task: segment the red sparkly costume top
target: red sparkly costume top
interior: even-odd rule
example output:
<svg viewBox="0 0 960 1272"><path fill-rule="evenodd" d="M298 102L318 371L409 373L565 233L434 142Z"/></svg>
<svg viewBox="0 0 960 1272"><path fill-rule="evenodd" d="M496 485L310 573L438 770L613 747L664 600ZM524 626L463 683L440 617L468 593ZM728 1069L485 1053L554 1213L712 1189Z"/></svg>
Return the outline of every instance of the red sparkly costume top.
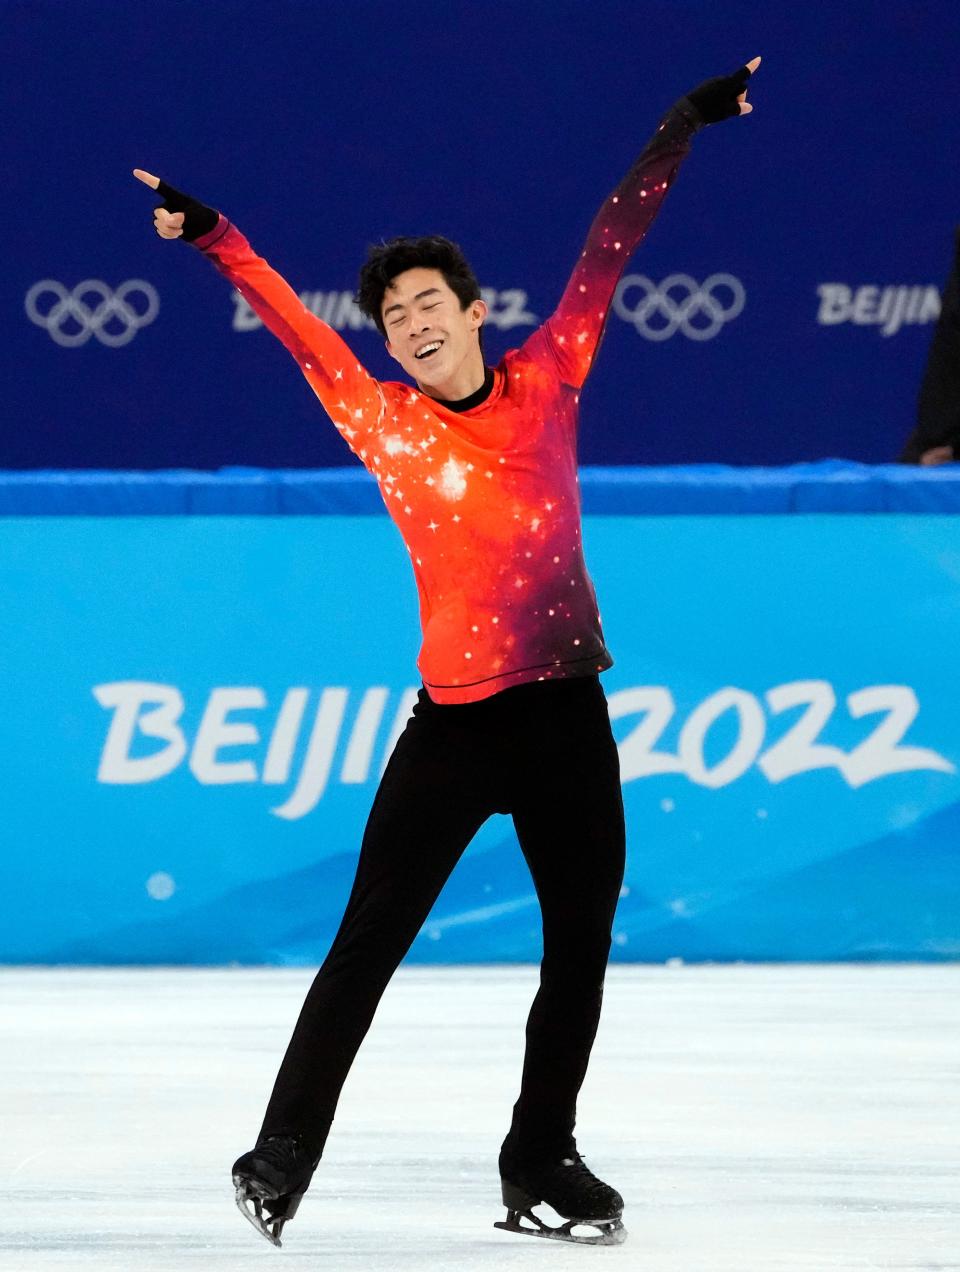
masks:
<svg viewBox="0 0 960 1272"><path fill-rule="evenodd" d="M621 272L656 215L702 120L692 105L683 98L667 114L630 171L601 207L556 311L519 348L508 351L494 371L494 385L482 404L458 413L403 382L378 382L361 366L339 335L313 313L221 213L215 229L195 241L288 349L346 443L376 479L384 501L408 548L418 588L423 641L416 665L431 699L442 704L476 701L523 682L593 674L612 666L583 552L576 450L579 392L595 356Z"/></svg>

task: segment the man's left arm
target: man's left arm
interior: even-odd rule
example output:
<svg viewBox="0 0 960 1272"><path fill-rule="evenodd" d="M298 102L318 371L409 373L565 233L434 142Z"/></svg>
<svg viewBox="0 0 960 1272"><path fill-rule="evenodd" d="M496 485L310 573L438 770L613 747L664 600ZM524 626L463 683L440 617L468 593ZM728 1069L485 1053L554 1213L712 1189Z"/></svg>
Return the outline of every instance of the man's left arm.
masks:
<svg viewBox="0 0 960 1272"><path fill-rule="evenodd" d="M627 262L645 236L655 218L689 150L692 136L705 125L753 110L745 100L748 81L761 60L758 56L732 75L711 79L680 99L666 112L654 134L618 187L608 196L593 222L583 250L556 310L528 340L524 349L533 354L545 345L555 359L561 379L570 386L581 387L589 371L601 340L615 289Z"/></svg>

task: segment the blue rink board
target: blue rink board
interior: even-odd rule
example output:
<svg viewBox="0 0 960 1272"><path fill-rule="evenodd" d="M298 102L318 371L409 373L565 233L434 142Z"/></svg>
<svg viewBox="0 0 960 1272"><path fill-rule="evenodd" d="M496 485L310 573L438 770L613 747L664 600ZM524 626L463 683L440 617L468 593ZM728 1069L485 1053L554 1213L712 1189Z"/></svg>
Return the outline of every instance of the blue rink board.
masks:
<svg viewBox="0 0 960 1272"><path fill-rule="evenodd" d="M24 513L0 521L3 812L0 847L10 900L0 932L0 960L18 962L318 963L327 948L349 891L365 816L417 686L418 612L410 564L394 524L367 506L316 516L317 502L380 497L354 475L248 474L20 474L0 483L4 511ZM818 465L758 476L725 469L691 488L691 472L583 473L585 547L615 665L602 676L620 752L629 861L614 932L615 960L957 959L960 954L960 664L960 519L949 514L954 472ZM538 908L508 817L494 816L481 831L444 891L409 957L422 962L526 961L540 956ZM230 501L259 493L275 515L224 514ZM726 516L751 488L776 504ZM840 500L831 513L810 502L826 490ZM914 502L890 512L893 492Z"/></svg>
<svg viewBox="0 0 960 1272"><path fill-rule="evenodd" d="M825 460L772 468L706 464L658 467L580 467L584 513L594 515L669 515L818 512L960 512L960 464L926 468L897 464L871 465L842 460ZM91 471L48 471L0 472L0 515L298 515L326 513L380 516L385 511L375 481L358 463L348 467L307 470L228 468L212 472L174 470L157 472Z"/></svg>

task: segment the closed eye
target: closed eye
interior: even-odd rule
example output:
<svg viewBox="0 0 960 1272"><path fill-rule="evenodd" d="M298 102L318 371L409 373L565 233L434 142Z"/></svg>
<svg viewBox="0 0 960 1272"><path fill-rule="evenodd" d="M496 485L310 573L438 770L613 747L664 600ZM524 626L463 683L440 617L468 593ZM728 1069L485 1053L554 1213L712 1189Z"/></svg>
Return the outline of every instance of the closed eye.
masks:
<svg viewBox="0 0 960 1272"><path fill-rule="evenodd" d="M387 324L393 327L397 327L405 321L405 316L402 315L392 320ZM429 310L439 306L444 302L438 301L431 304L422 306L422 310Z"/></svg>

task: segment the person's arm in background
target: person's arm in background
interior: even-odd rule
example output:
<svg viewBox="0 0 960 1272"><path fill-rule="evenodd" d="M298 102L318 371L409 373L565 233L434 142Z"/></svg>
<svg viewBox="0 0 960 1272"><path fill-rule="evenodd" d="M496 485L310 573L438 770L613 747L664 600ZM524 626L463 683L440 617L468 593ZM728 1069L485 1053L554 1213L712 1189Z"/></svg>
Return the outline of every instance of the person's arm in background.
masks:
<svg viewBox="0 0 960 1272"><path fill-rule="evenodd" d="M942 295L941 313L935 328L928 354L918 402L917 426L909 438L899 458L900 462L933 465L960 459L960 227L957 227L953 267Z"/></svg>
<svg viewBox="0 0 960 1272"><path fill-rule="evenodd" d="M364 461L361 450L385 412L385 401L378 382L366 371L340 336L307 308L285 280L254 252L246 238L226 217L141 169L134 169L134 175L159 194L165 203L155 209L155 230L162 239L182 238L205 254L262 319L265 325L287 348L348 445Z"/></svg>
<svg viewBox="0 0 960 1272"><path fill-rule="evenodd" d="M608 196L590 227L583 251L554 313L529 337L520 353L535 356L546 346L555 358L562 381L577 388L584 382L598 350L616 287L628 260L643 239L656 216L689 149L692 135L705 125L751 111L753 106L745 101L748 82L762 59L758 56L732 75L708 80L676 102L663 117L658 128L618 187Z"/></svg>

